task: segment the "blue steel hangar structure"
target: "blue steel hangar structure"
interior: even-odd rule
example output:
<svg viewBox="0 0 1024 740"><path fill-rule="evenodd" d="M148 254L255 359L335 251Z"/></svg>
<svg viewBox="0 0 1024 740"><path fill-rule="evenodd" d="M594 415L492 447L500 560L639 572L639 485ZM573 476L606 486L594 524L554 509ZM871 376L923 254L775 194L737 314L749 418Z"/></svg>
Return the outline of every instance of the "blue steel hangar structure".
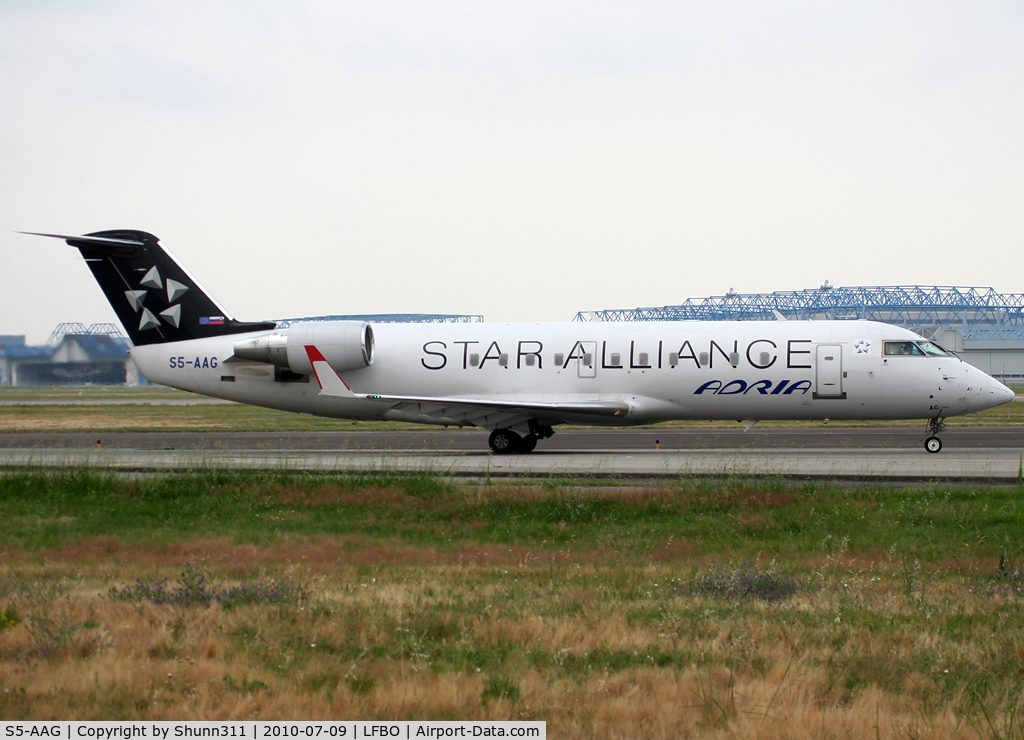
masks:
<svg viewBox="0 0 1024 740"><path fill-rule="evenodd" d="M690 299L678 305L578 312L575 321L772 320L846 320L864 319L893 324L916 332L961 355L963 359L1004 382L1021 382L1024 378L1024 293L999 293L990 287L918 286L833 287L827 281L821 288L740 295L732 290L724 295Z"/></svg>

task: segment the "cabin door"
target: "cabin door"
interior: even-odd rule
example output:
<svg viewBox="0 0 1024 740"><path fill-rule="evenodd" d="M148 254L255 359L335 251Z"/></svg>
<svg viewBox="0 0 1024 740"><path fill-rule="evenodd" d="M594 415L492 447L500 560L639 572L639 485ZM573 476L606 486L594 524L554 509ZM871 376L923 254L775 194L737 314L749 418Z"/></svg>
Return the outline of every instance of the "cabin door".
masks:
<svg viewBox="0 0 1024 740"><path fill-rule="evenodd" d="M818 345L816 349L816 390L813 394L814 398L831 399L846 399L846 394L843 390L842 345Z"/></svg>

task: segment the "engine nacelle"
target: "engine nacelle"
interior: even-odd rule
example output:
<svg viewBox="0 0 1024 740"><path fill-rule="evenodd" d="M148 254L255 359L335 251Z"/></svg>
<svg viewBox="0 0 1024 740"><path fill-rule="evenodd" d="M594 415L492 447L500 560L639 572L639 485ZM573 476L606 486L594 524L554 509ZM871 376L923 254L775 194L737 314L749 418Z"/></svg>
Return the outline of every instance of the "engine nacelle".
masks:
<svg viewBox="0 0 1024 740"><path fill-rule="evenodd" d="M374 335L371 327L367 322L351 321L339 321L337 322L310 322L294 324L288 328L287 353L289 368L294 372L305 375L313 373L306 350L306 345L314 345L337 372L342 372L360 369L372 364L374 356Z"/></svg>
<svg viewBox="0 0 1024 740"><path fill-rule="evenodd" d="M272 364L302 375L312 374L312 369L305 347L314 344L327 361L339 372L356 370L371 365L374 357L374 338L372 328L368 323L357 321L337 321L333 322L306 322L293 324L285 331L236 342L234 346L234 356L244 359Z"/></svg>

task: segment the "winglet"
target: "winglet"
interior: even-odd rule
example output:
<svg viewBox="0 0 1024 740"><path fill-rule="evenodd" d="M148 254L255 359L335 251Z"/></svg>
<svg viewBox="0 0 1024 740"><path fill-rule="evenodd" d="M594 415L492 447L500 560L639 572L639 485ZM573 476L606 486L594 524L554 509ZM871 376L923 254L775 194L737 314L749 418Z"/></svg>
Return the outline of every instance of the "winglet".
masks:
<svg viewBox="0 0 1024 740"><path fill-rule="evenodd" d="M314 345L306 345L305 349L310 362L313 368L314 374L321 389L320 395L351 398L355 395L322 354Z"/></svg>

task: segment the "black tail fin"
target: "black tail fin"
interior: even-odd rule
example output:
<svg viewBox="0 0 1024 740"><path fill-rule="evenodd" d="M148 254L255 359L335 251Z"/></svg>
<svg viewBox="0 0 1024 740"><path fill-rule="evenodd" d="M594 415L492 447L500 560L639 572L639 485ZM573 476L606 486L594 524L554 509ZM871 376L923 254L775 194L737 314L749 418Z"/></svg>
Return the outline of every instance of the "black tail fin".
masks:
<svg viewBox="0 0 1024 740"><path fill-rule="evenodd" d="M178 341L275 328L275 323L237 322L151 234L135 230L110 230L78 236L36 234L65 239L69 245L78 248L133 343L139 345Z"/></svg>

